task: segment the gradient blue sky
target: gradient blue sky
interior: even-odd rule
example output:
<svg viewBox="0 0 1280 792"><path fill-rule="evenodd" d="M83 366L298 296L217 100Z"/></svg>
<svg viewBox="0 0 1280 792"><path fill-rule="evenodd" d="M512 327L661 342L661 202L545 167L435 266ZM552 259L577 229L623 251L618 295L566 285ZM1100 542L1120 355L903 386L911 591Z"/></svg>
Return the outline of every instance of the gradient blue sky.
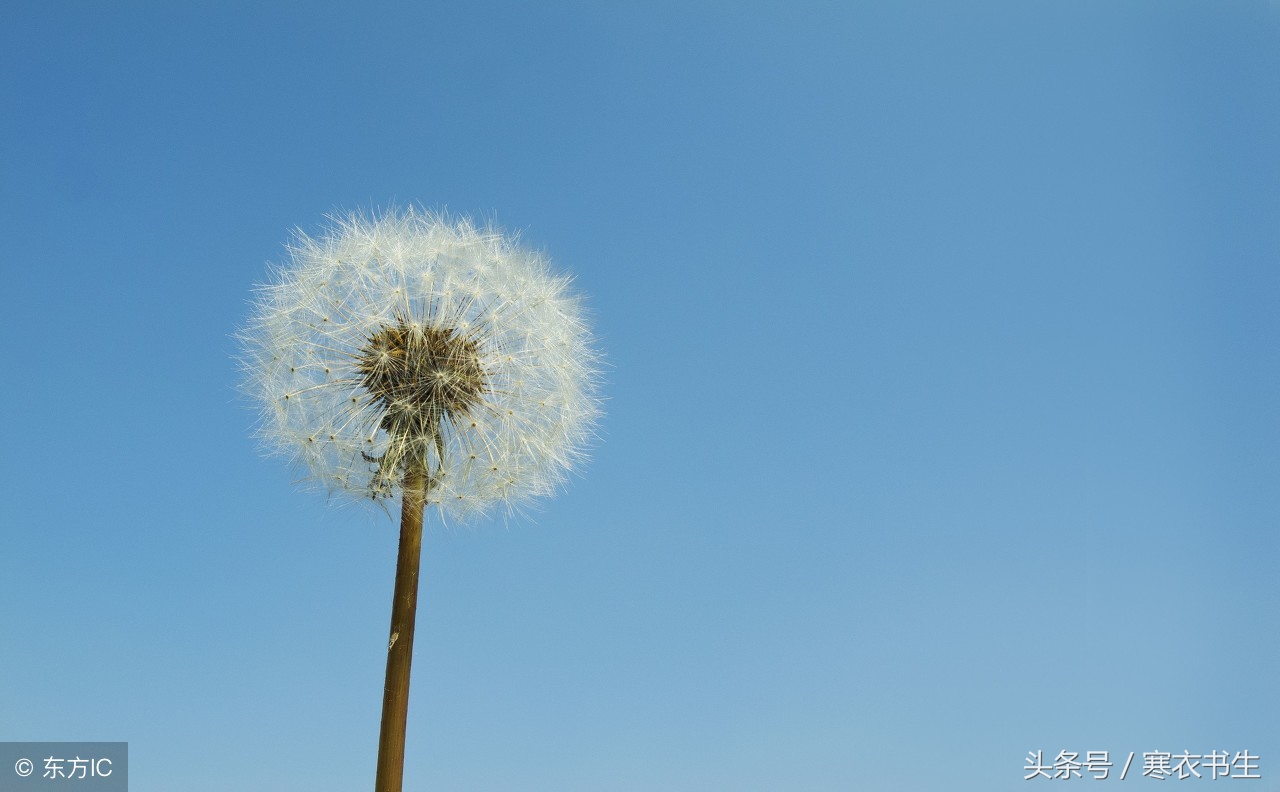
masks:
<svg viewBox="0 0 1280 792"><path fill-rule="evenodd" d="M406 790L1022 790L1027 751L1169 751L1258 753L1267 791L1280 790L1280 9L1276 2L1083 2L671 3L8 3L0 31L0 204L6 454L0 455L0 740L128 739L134 790L343 790L371 788L397 531L391 519L295 490L287 464L258 456L232 358L250 293L295 226L315 231L329 211L418 203L498 220L576 274L610 363L604 441L572 488L529 520L428 529L410 714Z"/></svg>

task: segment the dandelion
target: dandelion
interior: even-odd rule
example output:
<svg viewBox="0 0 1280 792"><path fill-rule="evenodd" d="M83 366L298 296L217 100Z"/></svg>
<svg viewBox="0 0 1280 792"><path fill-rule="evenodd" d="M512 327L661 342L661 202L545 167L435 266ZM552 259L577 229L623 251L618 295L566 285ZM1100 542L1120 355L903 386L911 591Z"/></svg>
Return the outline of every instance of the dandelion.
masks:
<svg viewBox="0 0 1280 792"><path fill-rule="evenodd" d="M598 358L567 277L553 275L545 257L494 231L478 229L467 220L408 210L371 218L355 215L338 219L317 239L298 233L273 283L260 289L249 324L241 335L248 388L262 409L260 434L272 449L297 461L311 481L335 494L373 501L401 499L401 526L380 739L376 791L400 790L424 508L432 506L444 517L471 518L498 509L509 513L540 497L552 494L582 457L599 415L596 391Z"/></svg>

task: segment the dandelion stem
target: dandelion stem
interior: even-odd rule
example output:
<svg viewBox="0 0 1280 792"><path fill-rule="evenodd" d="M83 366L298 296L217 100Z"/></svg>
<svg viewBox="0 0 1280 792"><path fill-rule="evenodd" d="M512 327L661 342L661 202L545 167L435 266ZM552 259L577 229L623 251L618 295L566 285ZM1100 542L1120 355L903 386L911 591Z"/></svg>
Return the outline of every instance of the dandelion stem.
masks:
<svg viewBox="0 0 1280 792"><path fill-rule="evenodd" d="M429 484L426 472L419 466L411 466L404 476L401 525L393 601L376 774L375 792L401 792L403 771L407 713L421 551L424 505Z"/></svg>

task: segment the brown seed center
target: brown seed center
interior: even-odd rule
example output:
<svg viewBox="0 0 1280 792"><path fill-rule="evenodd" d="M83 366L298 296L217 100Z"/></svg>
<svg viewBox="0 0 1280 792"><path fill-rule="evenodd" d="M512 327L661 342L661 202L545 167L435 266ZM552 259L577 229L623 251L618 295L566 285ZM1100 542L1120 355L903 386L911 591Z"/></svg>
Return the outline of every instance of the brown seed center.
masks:
<svg viewBox="0 0 1280 792"><path fill-rule="evenodd" d="M400 320L391 325L385 325L371 335L357 357L356 365L363 386L386 409L381 426L394 437L436 437L444 420L458 421L478 405L486 389L486 380L476 341L451 328L432 327Z"/></svg>

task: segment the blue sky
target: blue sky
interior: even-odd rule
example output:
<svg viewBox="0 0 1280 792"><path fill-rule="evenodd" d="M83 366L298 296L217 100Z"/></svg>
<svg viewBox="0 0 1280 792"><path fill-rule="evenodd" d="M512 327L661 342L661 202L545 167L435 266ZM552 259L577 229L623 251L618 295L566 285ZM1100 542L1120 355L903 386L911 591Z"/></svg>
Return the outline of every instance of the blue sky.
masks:
<svg viewBox="0 0 1280 792"><path fill-rule="evenodd" d="M372 785L396 535L392 519L296 490L288 465L259 455L232 356L250 293L295 227L316 231L328 212L414 203L497 220L576 275L609 362L604 440L580 478L531 519L427 529L408 736L406 790L1023 790L1027 752L1108 750L1118 769L1129 751L1260 754L1264 789L1280 791L1280 311L1280 6L1273 2L1084 2L1038 3L577 4L429 3L10 4L0 35L0 186L8 452L0 457L0 740L129 740L134 790L344 790Z"/></svg>

